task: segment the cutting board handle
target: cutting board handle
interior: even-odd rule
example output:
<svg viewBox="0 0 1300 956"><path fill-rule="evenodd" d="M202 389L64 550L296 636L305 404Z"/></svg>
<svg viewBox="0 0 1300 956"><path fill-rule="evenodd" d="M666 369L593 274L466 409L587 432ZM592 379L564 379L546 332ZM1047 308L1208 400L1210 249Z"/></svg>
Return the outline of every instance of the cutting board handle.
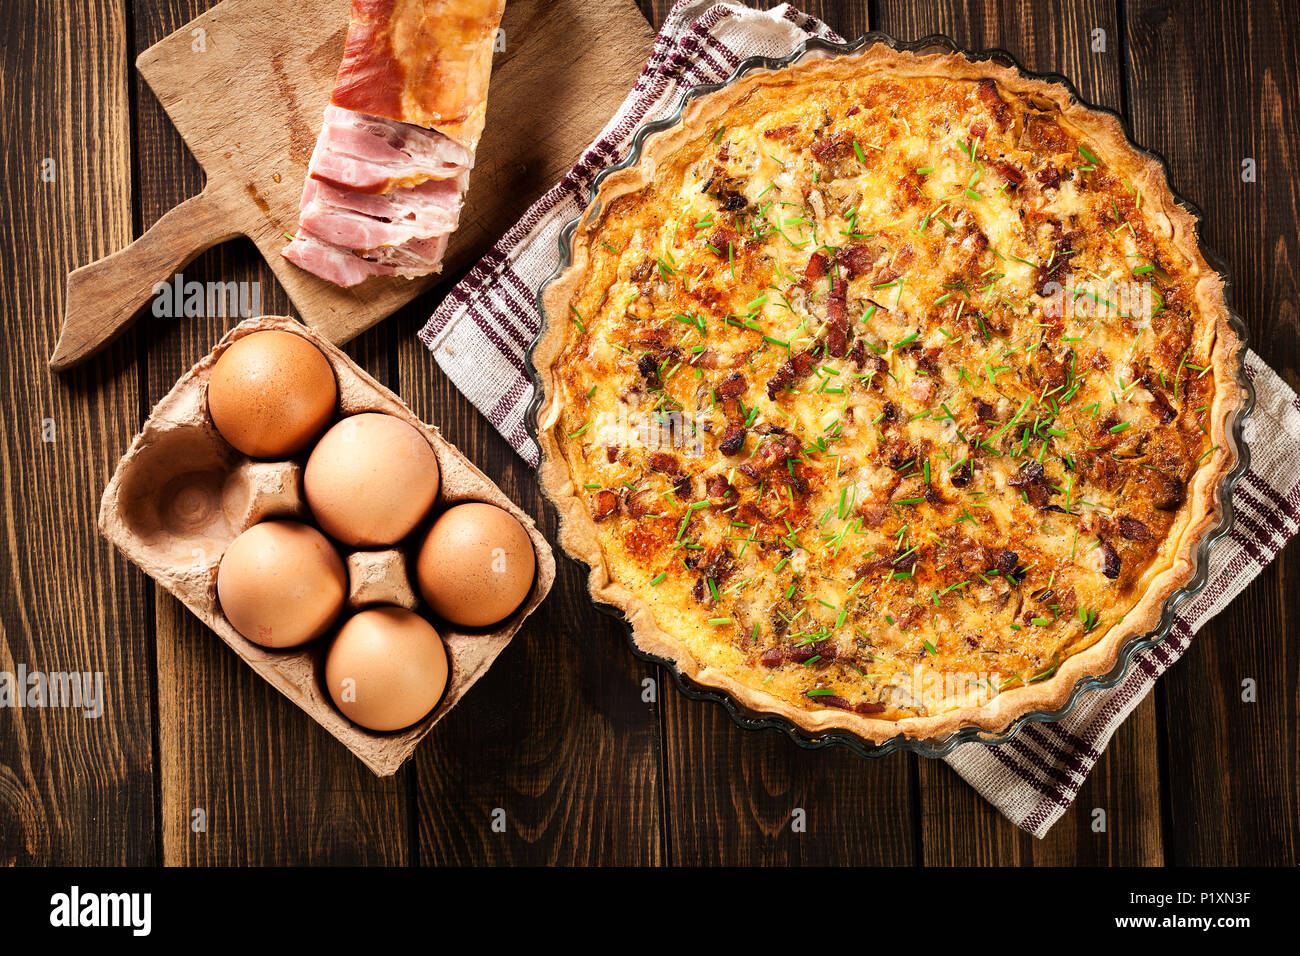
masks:
<svg viewBox="0 0 1300 956"><path fill-rule="evenodd" d="M49 365L59 372L88 358L121 333L153 295L157 283L171 280L174 273L210 247L242 234L230 212L206 189L170 210L126 248L68 273L64 323Z"/></svg>

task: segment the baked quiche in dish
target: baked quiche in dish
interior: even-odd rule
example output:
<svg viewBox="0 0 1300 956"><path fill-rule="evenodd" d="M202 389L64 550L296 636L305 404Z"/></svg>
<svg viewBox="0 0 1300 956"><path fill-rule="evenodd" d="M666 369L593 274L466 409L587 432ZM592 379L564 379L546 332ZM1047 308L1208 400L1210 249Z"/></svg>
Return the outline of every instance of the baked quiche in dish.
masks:
<svg viewBox="0 0 1300 956"><path fill-rule="evenodd" d="M928 740L963 728L1003 730L1023 714L1063 706L1080 680L1108 672L1126 641L1157 628L1165 601L1194 576L1197 546L1219 519L1219 490L1237 459L1227 425L1245 400L1222 280L1199 251L1193 217L1176 203L1158 161L1130 145L1115 117L1080 104L1065 87L951 52L924 55L875 44L856 53L750 73L688 103L678 123L645 139L639 161L606 175L572 235L571 259L541 293L545 327L534 348L542 486L561 512L561 545L589 565L592 596L625 612L640 651L672 662L691 682L726 693L749 712L781 716L808 734L841 729L875 744L901 736Z"/></svg>

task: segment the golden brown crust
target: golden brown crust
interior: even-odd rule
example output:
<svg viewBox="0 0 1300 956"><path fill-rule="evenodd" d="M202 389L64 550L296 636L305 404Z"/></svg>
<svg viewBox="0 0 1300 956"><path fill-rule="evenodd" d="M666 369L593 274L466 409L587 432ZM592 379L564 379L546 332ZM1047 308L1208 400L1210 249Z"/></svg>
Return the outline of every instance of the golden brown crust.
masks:
<svg viewBox="0 0 1300 956"><path fill-rule="evenodd" d="M992 731L1007 727L1019 714L1062 707L1081 678L1108 673L1127 640L1156 628L1166 599L1190 580L1195 570L1195 551L1204 534L1219 521L1218 489L1235 463L1225 425L1245 396L1234 383L1240 345L1228 322L1222 279L1208 266L1197 245L1194 218L1174 202L1159 162L1132 149L1115 117L1078 105L1065 89L989 62L973 63L956 54L913 55L878 44L856 55L806 62L785 71L754 73L689 105L680 124L648 141L640 163L607 176L574 233L572 264L544 292L546 316L565 316L590 262L592 236L613 201L654 182L657 164L707 129L761 85L780 82L796 69L807 81L830 82L871 71L897 78L931 76L968 80L991 79L1004 89L1048 104L1113 157L1124 157L1123 170L1152 206L1147 213L1168 228L1168 238L1201 277L1195 287L1197 314L1212 327L1211 367L1216 388L1206 421L1210 451L1190 482L1176 546L1139 583L1142 595L1128 612L1087 648L1064 659L1047 679L1006 690L980 706L955 709L933 715L885 719L842 709L807 710L746 685L719 669L700 665L681 640L658 626L645 600L615 579L597 538L595 521L574 481L555 431L564 407L556 370L570 327L564 320L548 322L532 354L544 392L538 414L542 487L560 511L560 545L590 566L589 586L594 599L620 608L631 622L635 644L644 652L675 661L684 675L702 685L725 691L750 711L778 714L811 734L838 728L878 743L899 734L928 739L971 725Z"/></svg>

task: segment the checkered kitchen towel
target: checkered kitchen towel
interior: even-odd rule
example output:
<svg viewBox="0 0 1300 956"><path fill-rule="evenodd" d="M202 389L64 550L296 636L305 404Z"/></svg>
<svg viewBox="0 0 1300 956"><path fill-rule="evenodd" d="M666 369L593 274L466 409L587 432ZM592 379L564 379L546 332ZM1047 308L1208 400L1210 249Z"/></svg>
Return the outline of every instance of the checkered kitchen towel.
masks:
<svg viewBox="0 0 1300 956"><path fill-rule="evenodd" d="M539 200L450 293L419 334L449 377L527 461L536 466L539 451L524 429L523 416L533 391L522 358L540 328L534 296L558 264L558 233L585 208L594 176L625 156L633 132L642 122L670 114L682 91L696 84L721 81L747 56L784 56L809 36L840 39L822 23L786 5L762 13L727 0L681 0L670 13L637 84L604 130L565 178ZM1258 409L1246 427L1253 451L1252 470L1238 486L1234 498L1237 518L1233 533L1213 547L1209 585L1194 599L1182 605L1169 638L1137 657L1125 680L1112 689L1089 692L1063 722L1028 726L1011 741L995 748L971 743L954 751L946 761L1015 824L1041 838L1069 806L1115 730L1149 691L1158 677L1181 656L1197 629L1232 600L1296 532L1300 513L1300 400L1280 378L1251 352L1246 366L1258 393Z"/></svg>

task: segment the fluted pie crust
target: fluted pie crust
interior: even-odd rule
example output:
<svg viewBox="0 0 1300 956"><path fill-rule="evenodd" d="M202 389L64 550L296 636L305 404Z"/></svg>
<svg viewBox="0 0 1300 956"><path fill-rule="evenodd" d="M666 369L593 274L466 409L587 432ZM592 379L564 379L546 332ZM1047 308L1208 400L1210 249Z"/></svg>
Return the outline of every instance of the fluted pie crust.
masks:
<svg viewBox="0 0 1300 956"><path fill-rule="evenodd" d="M1194 576L1197 544L1219 520L1218 491L1236 459L1224 429L1246 396L1235 382L1240 343L1229 324L1222 279L1206 262L1197 244L1194 218L1175 202L1158 161L1131 148L1116 118L1078 104L1066 89L991 62L973 62L958 54L915 55L877 44L857 54L805 61L781 70L755 72L688 104L678 125L648 139L639 163L606 176L573 235L571 264L543 291L544 328L531 356L543 391L538 410L541 485L560 514L559 541L567 552L591 566L587 584L594 600L621 609L631 625L636 646L645 653L673 661L684 675L699 685L724 691L750 712L780 715L808 733L842 729L876 744L895 736L934 738L967 726L998 732L1029 711L1061 708L1080 679L1108 673L1127 640L1157 628L1166 599ZM598 244L600 231L615 201L654 183L658 172L671 167L673 157L705 135L726 143L728 115L766 86L792 99L806 98L863 77L898 84L929 77L956 84L993 80L1001 101L1052 114L1092 146L1110 174L1124 177L1140 194L1146 220L1162 231L1182 262L1161 264L1190 279L1191 341L1204 343L1208 364L1197 378L1213 381L1213 397L1200 412L1206 452L1189 479L1168 533L1130 589L1120 617L1101 604L1091 607L1108 624L1039 678L1015 682L985 703L874 714L844 706L820 707L811 695L795 701L755 686L753 667L702 664L682 634L656 620L646 584L628 587L629 569L612 560L602 544L590 490L581 486L572 425L564 416L577 396L567 392L561 372L567 347L584 334L572 308L590 271L607 252ZM716 464L724 456L711 443L702 462L687 463L693 472ZM828 116L821 135L832 136L839 116ZM752 454L757 437L751 431L744 454ZM1175 394L1180 375L1192 379L1181 366L1174 376ZM1018 569L1004 579L1016 588ZM860 143L853 147L865 164Z"/></svg>

